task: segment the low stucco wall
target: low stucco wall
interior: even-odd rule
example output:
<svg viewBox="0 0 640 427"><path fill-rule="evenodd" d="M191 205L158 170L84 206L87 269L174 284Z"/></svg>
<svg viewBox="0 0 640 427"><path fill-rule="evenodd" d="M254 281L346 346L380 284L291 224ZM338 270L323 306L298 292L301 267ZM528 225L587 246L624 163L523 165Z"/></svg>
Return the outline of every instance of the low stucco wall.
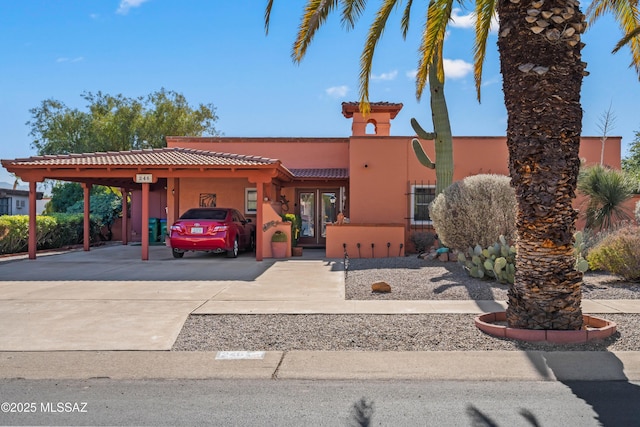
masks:
<svg viewBox="0 0 640 427"><path fill-rule="evenodd" d="M401 224L350 224L337 225L333 224L327 225L326 232L326 256L330 258L343 258L346 244L346 250L350 258L383 258L388 257L404 256L405 246L405 226Z"/></svg>
<svg viewBox="0 0 640 427"><path fill-rule="evenodd" d="M265 202L263 205L263 218L264 224L258 227L256 231L258 233L263 233L262 253L264 258L273 258L271 247L271 238L276 231L282 231L290 237L291 235L291 222L283 222L281 216L276 211L270 202ZM291 241L289 237L287 245L286 257L291 257Z"/></svg>

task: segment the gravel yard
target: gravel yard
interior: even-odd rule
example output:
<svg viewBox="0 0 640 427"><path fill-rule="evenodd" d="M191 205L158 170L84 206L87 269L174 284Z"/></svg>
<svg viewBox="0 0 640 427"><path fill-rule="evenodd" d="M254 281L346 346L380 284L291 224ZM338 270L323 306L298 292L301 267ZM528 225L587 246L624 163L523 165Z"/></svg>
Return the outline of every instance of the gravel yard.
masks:
<svg viewBox="0 0 640 427"><path fill-rule="evenodd" d="M640 351L640 314L608 314L604 317L618 323L618 333L606 340L579 345L560 345L529 343L491 337L478 330L473 323L474 314L354 315L197 315L189 317L173 348L177 351L255 350L274 351L303 350L400 351L541 350L552 351L583 350ZM471 278L455 263L443 263L431 260L421 260L415 257L380 259L351 259L346 281L346 298L360 300L469 300L507 300L507 286L491 281L483 281ZM590 273L585 276L584 299L640 299L640 284L624 282L611 275ZM392 286L392 292L388 294L372 294L371 283L384 280Z"/></svg>

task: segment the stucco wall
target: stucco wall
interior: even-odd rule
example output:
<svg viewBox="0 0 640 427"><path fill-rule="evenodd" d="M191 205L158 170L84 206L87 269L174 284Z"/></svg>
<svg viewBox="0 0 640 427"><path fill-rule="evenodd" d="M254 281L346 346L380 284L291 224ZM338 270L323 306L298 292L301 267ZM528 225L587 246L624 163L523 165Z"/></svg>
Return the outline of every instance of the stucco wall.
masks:
<svg viewBox="0 0 640 427"><path fill-rule="evenodd" d="M289 168L347 168L349 164L349 138L203 138L181 137L167 137L168 147L177 147L237 154L262 156L268 158L281 160L284 165Z"/></svg>

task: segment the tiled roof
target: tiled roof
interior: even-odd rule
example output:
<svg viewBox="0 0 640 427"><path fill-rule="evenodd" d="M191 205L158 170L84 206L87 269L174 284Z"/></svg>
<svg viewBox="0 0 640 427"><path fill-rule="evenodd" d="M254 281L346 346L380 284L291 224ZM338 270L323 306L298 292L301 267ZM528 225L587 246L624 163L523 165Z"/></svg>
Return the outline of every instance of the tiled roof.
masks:
<svg viewBox="0 0 640 427"><path fill-rule="evenodd" d="M391 115L391 119L395 118L404 105L401 103L379 102L370 102L370 108L371 112L389 112ZM359 105L360 106L359 102L342 102L342 113L345 118L353 117L353 114L360 111Z"/></svg>
<svg viewBox="0 0 640 427"><path fill-rule="evenodd" d="M325 179L349 179L349 173L348 169L344 168L317 168L315 169L289 169L295 178L302 178Z"/></svg>
<svg viewBox="0 0 640 427"><path fill-rule="evenodd" d="M242 155L181 148L158 148L116 152L106 152L60 155L53 155L37 156L10 161L11 165L56 166L134 166L138 165L149 166L184 166L188 165L201 166L251 166L275 164L278 160L255 156Z"/></svg>

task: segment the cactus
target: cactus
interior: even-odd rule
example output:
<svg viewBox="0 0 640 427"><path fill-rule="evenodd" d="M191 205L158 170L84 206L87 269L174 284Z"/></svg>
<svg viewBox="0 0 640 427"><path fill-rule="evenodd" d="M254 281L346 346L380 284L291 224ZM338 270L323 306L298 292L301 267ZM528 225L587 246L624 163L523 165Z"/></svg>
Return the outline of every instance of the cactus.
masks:
<svg viewBox="0 0 640 427"><path fill-rule="evenodd" d="M434 132L426 132L420 125L415 118L411 118L411 125L419 138L425 140L434 140L436 158L433 162L423 149L419 139L412 139L412 146L418 160L427 168L435 169L436 177L436 195L440 194L445 188L452 184L453 178L453 152L452 135L448 111L444 95L444 73L442 69L442 64L438 64L438 58L436 55L433 62L429 68L428 80L430 89L430 102L432 113L432 120Z"/></svg>
<svg viewBox="0 0 640 427"><path fill-rule="evenodd" d="M583 233L579 231L574 234L574 254L576 261L574 267L578 272L585 273L589 268L589 264L587 260L583 256L585 245Z"/></svg>
<svg viewBox="0 0 640 427"><path fill-rule="evenodd" d="M484 278L491 278L496 280L501 283L508 283L513 284L515 280L515 258L516 252L515 247L509 245L504 237L500 236L499 242L487 248L483 248L477 245L473 248L469 248L466 252L462 252L458 253L458 261L468 273L471 277L483 279Z"/></svg>

